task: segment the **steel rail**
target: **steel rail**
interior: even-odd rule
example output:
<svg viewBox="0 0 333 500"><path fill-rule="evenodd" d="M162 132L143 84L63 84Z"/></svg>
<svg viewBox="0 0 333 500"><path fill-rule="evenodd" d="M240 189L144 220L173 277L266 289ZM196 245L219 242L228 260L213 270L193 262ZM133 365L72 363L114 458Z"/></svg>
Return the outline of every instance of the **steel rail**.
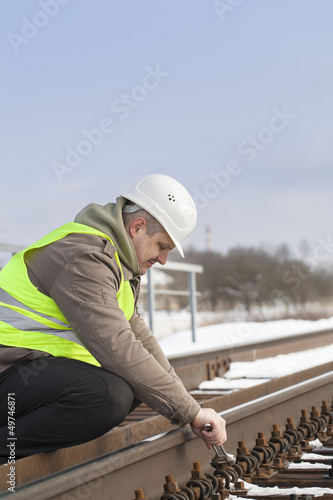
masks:
<svg viewBox="0 0 333 500"><path fill-rule="evenodd" d="M149 438L174 429L173 425L159 414L133 423L127 426L122 426L114 429L99 438L84 444L58 450L54 452L34 455L20 460L16 462L17 483L18 487L28 482L83 463L112 452L120 450ZM333 370L333 362L332 362L268 381L250 388L221 395L213 394L201 402L203 407L210 407L220 412L227 408L231 408L243 403L256 399L265 395ZM7 470L4 466L0 466L0 492L4 489Z"/></svg>
<svg viewBox="0 0 333 500"><path fill-rule="evenodd" d="M163 482L166 474L172 474L177 482L185 484L189 479L193 461L200 462L205 471L211 472L209 462L212 457L212 452L205 448L201 440L192 434L188 428L170 431L151 441L141 442L117 452L106 454L91 461L27 484L17 488L15 495L16 500L25 500L30 497L36 500L62 500L94 498L101 500L133 500L134 490L143 489L147 497L151 500L159 499L163 492ZM240 440L252 446L259 432L269 434L273 425L279 425L281 429L289 417L297 422L302 410L314 406L319 406L323 400L331 400L333 392L333 370L279 389L274 392L240 404L220 412L221 416L226 419L228 426L228 435L227 448L229 452L234 452ZM2 493L0 498L7 498L12 493Z"/></svg>
<svg viewBox="0 0 333 500"><path fill-rule="evenodd" d="M168 359L182 380L187 390L192 390L198 387L203 380L210 380L216 377L222 376L228 369L230 362L241 361L253 361L264 358L276 356L280 354L287 354L325 346L333 343L333 329L328 329L292 335L280 338L275 338L262 341L250 342L228 347L203 349L199 352L169 356Z"/></svg>
<svg viewBox="0 0 333 500"><path fill-rule="evenodd" d="M191 352L178 355L169 355L168 358L171 364L176 368L204 361L214 360L219 357L229 358L233 361L253 361L257 359L284 354L310 349L327 345L333 343L333 328L327 328L327 329L312 331L299 334L290 334L290 335L252 342L244 342L244 338L239 335L239 345L223 346L220 348L212 347L208 347L197 352ZM222 341L224 336L221 336Z"/></svg>

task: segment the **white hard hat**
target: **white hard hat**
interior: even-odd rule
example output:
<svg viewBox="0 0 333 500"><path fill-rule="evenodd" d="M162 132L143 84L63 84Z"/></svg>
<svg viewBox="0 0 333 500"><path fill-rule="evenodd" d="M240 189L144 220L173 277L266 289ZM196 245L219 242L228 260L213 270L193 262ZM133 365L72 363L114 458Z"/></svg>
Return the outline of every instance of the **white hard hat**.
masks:
<svg viewBox="0 0 333 500"><path fill-rule="evenodd" d="M121 194L125 198L133 202L141 207L151 214L164 228L171 238L182 257L184 256L181 243L192 231L196 225L197 217L197 211L193 199L186 189L176 180L168 176L160 174L154 174L145 177L136 183L129 189Z"/></svg>

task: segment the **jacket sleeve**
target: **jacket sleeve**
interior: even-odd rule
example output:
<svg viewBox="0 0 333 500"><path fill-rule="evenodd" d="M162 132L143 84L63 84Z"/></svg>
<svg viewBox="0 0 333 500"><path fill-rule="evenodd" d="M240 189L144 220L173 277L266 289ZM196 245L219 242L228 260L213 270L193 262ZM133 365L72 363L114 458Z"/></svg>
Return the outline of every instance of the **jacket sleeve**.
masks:
<svg viewBox="0 0 333 500"><path fill-rule="evenodd" d="M48 258L44 260L49 270L52 264L57 268L57 273L51 281L42 283L43 287L56 303L83 344L99 362L103 368L119 376L128 382L132 389L135 397L177 425L186 425L196 416L200 408L199 404L190 396L177 376L156 341L148 331L143 328L140 317L134 317L131 323L126 319L124 313L119 307L116 296L121 277L120 269L110 248L115 248L98 238L100 245L77 247L67 260L60 265L61 241L49 246L54 247L53 251L48 251ZM42 266L40 264L37 279L42 280ZM136 328L141 331L136 336L134 332ZM41 252L47 252L44 248ZM56 262L52 263L52 257Z"/></svg>
<svg viewBox="0 0 333 500"><path fill-rule="evenodd" d="M146 323L136 309L132 317L129 322L131 329L136 337L142 344L145 348L158 362L165 370L169 371L171 366L162 349L160 345L152 333L150 329Z"/></svg>
<svg viewBox="0 0 333 500"><path fill-rule="evenodd" d="M131 328L137 339L141 341L146 350L155 358L162 367L176 378L180 380L174 369L171 365L160 345L150 329L144 320L136 310L133 316L130 320Z"/></svg>

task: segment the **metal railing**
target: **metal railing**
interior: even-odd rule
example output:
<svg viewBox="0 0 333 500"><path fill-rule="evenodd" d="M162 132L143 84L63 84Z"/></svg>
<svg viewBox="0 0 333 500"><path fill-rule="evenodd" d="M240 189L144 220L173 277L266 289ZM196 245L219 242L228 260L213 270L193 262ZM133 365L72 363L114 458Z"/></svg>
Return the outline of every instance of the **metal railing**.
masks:
<svg viewBox="0 0 333 500"><path fill-rule="evenodd" d="M148 309L149 327L154 332L155 294L171 295L176 296L188 296L190 305L191 322L192 342L196 342L196 324L197 302L197 298L200 294L196 289L196 274L199 273L199 274L203 273L204 268L200 265L178 262L169 261L163 266L157 263L153 267L148 269L147 278ZM188 273L188 290L157 289L154 285L154 269L170 271L184 272ZM0 252L10 253L12 255L20 251L25 247L21 245L0 242ZM145 291L143 288L142 290L143 294Z"/></svg>
<svg viewBox="0 0 333 500"><path fill-rule="evenodd" d="M203 273L203 266L199 265L177 262L173 262L169 261L163 266L157 263L152 268L148 268L147 277L148 310L149 324L150 329L154 332L155 294L173 295L184 296L189 296L191 320L192 342L196 342L196 324L197 302L197 298L200 294L196 289L196 273ZM181 290L159 289L154 286L154 269L159 269L159 270L184 272L188 273L188 290Z"/></svg>
<svg viewBox="0 0 333 500"><path fill-rule="evenodd" d="M3 252L12 254L12 255L24 249L25 247L21 245L16 244L12 244L8 243L0 242L0 252Z"/></svg>

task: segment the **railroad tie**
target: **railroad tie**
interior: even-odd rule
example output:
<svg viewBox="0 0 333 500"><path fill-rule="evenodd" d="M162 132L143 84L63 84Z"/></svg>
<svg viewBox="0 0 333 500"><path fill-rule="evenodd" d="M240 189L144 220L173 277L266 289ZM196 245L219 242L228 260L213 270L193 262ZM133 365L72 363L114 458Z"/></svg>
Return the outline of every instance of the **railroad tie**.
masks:
<svg viewBox="0 0 333 500"><path fill-rule="evenodd" d="M238 497L268 499L276 498L280 500L308 500L315 497L308 494L298 494L292 493L285 495L262 494L258 496L248 491L248 483L267 488L275 487L282 488L306 488L313 487L329 489L332 493L324 493L320 498L324 500L333 499L333 405L329 408L327 401L322 401L321 411L312 405L309 417L305 409L302 409L298 425L295 425L291 417L286 420L285 430L281 430L277 424L273 424L270 439L266 438L263 432L259 432L253 447L249 448L244 441L239 441L236 453L236 464L221 463L211 460L212 473L205 472L198 461L194 462L189 479L184 486L179 485L172 475L165 476L164 491L157 500L225 500L231 494ZM149 500L144 495L143 490L135 490L135 500ZM311 441L319 440L323 446L314 448ZM309 451L315 453L316 458L304 459ZM301 465L306 461L311 463L308 467Z"/></svg>

